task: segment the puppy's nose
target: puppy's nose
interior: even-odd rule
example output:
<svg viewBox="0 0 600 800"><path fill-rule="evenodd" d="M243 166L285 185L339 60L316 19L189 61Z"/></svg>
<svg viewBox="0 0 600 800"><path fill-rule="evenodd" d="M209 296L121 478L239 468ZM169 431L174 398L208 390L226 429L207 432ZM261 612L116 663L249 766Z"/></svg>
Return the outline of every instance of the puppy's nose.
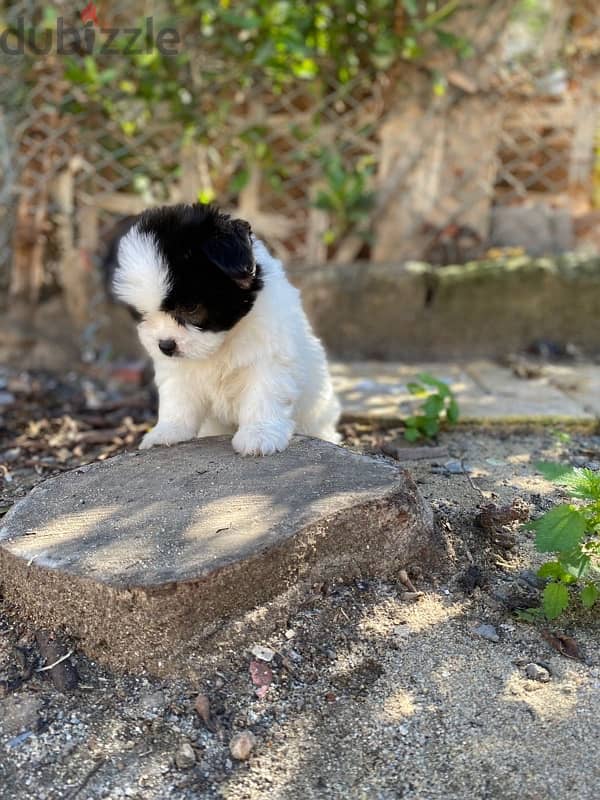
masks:
<svg viewBox="0 0 600 800"><path fill-rule="evenodd" d="M177 348L176 340L170 339L165 339L163 340L159 340L158 346L162 353L168 356L173 356Z"/></svg>

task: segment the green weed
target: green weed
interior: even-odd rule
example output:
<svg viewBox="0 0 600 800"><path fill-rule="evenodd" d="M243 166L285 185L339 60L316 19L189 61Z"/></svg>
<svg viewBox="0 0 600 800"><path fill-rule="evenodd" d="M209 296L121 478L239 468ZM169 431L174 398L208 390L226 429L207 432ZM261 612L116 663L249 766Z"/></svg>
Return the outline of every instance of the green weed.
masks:
<svg viewBox="0 0 600 800"><path fill-rule="evenodd" d="M546 478L563 486L574 502L558 505L527 526L535 532L535 545L538 552L554 554L555 558L543 564L538 571L538 576L547 580L542 596L542 610L549 620L555 619L568 607L576 592L582 605L587 608L594 606L600 596L600 474L587 469L549 462L537 462L536 467Z"/></svg>
<svg viewBox="0 0 600 800"><path fill-rule="evenodd" d="M404 434L405 439L411 442L424 438L431 439L438 434L442 426L456 424L459 418L459 408L458 403L449 385L425 372L417 375L417 380L408 384L408 389L411 394L424 397L424 401L419 409L418 413L404 420L405 429Z"/></svg>

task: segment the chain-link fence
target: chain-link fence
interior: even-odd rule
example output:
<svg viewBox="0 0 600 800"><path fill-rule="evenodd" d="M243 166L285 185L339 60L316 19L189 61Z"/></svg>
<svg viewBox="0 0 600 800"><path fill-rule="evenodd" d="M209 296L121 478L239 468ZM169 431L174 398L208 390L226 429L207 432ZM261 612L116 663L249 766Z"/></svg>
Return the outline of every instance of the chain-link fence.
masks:
<svg viewBox="0 0 600 800"><path fill-rule="evenodd" d="M276 4L266 32L255 3L195 3L152 3L128 0L115 9L101 3L76 8L58 1L51 9L32 2L9 3L2 13L0 148L0 270L13 291L38 295L45 285L71 280L81 265L97 260L118 221L149 205L177 201L213 201L248 220L283 258L304 262L423 259L440 264L461 262L513 246L536 255L578 249L600 252L599 94L600 22L594 0L460 3L360 3L346 15L345 28L367 38L377 15L391 10L391 31L403 48L369 59L357 47L354 62L330 51L340 2L325 3L310 32L313 52L326 52L320 60L305 49L285 50L295 33L280 41L290 3ZM135 55L127 52L123 40L139 27ZM107 29L114 29L119 48L106 51ZM214 39L220 22L228 26L227 40ZM161 34L163 47L171 53L156 53Z"/></svg>

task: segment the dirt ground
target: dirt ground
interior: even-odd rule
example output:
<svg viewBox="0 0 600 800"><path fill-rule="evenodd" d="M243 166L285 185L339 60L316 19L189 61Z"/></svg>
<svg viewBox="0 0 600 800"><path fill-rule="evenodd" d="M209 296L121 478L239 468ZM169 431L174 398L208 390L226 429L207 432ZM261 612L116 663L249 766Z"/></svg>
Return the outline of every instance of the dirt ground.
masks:
<svg viewBox="0 0 600 800"><path fill-rule="evenodd" d="M423 800L597 798L600 776L600 621L598 613L575 611L549 626L520 622L514 610L538 604L540 586L534 572L539 562L531 546L531 535L516 522L483 529L475 520L481 505L513 502L534 517L561 499L561 491L536 474L533 462L541 458L562 460L600 470L600 435L548 430L459 429L442 435L430 458L406 461L448 538L450 553L447 576L410 574L419 596L413 597L405 584L370 581L315 587L314 596L272 638L255 643L267 649L261 653L231 649L206 656L206 667L188 681L157 680L146 674L113 675L78 652L76 642L65 643L74 652L67 661L77 670L76 688L60 692L47 671L35 636L0 599L0 798L43 800L98 798L222 798L229 800L350 798ZM57 382L47 376L6 374L0 387L0 473L0 512L48 474L134 446L152 416L151 400L135 374ZM362 425L345 425L345 445L381 454L381 445L397 437L398 431L377 431ZM582 660L563 656L546 639L547 632L571 636L581 650ZM256 737L248 760L236 760L230 752L231 738L242 731ZM195 708L199 694L204 696L204 720Z"/></svg>

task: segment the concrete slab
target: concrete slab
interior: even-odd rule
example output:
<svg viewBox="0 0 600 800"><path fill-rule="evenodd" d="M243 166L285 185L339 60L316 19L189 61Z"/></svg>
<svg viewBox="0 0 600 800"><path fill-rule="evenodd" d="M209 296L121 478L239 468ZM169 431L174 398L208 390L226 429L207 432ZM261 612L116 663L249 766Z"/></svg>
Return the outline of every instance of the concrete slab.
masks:
<svg viewBox="0 0 600 800"><path fill-rule="evenodd" d="M483 396L468 397L462 408L463 418L506 420L529 418L541 418L590 420L594 417L584 409L583 405L556 386L547 375L542 374L537 378L519 378L512 370L489 361L476 361L466 365L465 370L483 392Z"/></svg>
<svg viewBox="0 0 600 800"><path fill-rule="evenodd" d="M600 416L600 367L596 364L577 364L572 366L552 365L544 367L544 373L552 384L554 386L573 400L587 413L596 417Z"/></svg>
<svg viewBox="0 0 600 800"><path fill-rule="evenodd" d="M330 366L334 387L341 401L344 417L348 419L399 420L413 413L414 408L422 402L408 391L407 384L415 379L420 372L428 372L438 378L447 382L451 387L461 405L469 398L484 398L484 393L459 364L439 363L420 365L409 365L392 362L365 361L363 362L333 362Z"/></svg>
<svg viewBox="0 0 600 800"><path fill-rule="evenodd" d="M340 398L345 420L366 419L378 422L397 421L409 416L423 402L408 393L407 384L415 379L420 372L427 372L448 383L457 397L463 421L491 422L538 421L550 420L591 421L600 411L600 367L593 365L577 365L573 367L543 367L538 378L518 378L511 369L486 360L463 363L450 363L404 364L374 361L344 363L335 361L331 366L334 385Z"/></svg>
<svg viewBox="0 0 600 800"><path fill-rule="evenodd" d="M285 452L272 457L241 459L232 449L229 437L213 437L173 447L128 454L67 473L42 483L8 513L0 530L0 587L5 599L40 628L63 626L91 656L113 666L169 672L173 656L195 636L195 647L228 621L289 591L289 603L300 602L304 590L315 582L352 578L360 575L389 576L402 566L415 562L426 568L442 557L441 546L433 528L432 515L409 475L393 463L356 454L328 443L297 436Z"/></svg>

